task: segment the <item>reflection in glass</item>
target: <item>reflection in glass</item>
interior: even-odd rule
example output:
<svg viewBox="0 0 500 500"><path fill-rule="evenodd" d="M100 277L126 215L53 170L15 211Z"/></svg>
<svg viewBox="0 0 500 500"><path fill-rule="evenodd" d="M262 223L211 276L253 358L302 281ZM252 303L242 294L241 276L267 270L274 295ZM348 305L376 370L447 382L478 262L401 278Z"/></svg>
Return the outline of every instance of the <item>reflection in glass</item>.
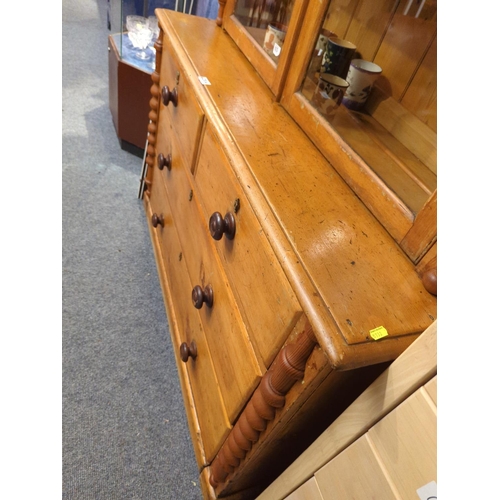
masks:
<svg viewBox="0 0 500 500"><path fill-rule="evenodd" d="M277 64L285 39L293 7L294 0L238 0L234 12L235 16L242 25L245 26L249 33L271 58Z"/></svg>
<svg viewBox="0 0 500 500"><path fill-rule="evenodd" d="M437 76L436 60L437 46L437 0L330 0L301 88L301 93L332 127L391 189L395 191L413 213L417 213L436 188ZM346 79L348 85L340 107L328 106L321 99L321 88L325 86L325 74Z"/></svg>

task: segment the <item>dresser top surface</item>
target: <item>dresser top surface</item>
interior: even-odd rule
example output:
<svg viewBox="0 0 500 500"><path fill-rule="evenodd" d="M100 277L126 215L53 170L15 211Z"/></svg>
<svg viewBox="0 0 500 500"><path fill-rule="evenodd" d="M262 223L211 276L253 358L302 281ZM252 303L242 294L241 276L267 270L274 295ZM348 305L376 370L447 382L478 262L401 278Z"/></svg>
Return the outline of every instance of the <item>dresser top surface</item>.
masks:
<svg viewBox="0 0 500 500"><path fill-rule="evenodd" d="M232 167L308 317L322 346L335 367L342 369L385 360L396 356L420 333L426 329L437 316L436 299L425 290L412 264L390 236L274 98L271 92L228 35L213 20L157 9L157 15L165 34L163 45L173 50L196 95L218 135ZM370 332L379 327L384 327L389 335L376 341ZM198 77L205 77L210 84L203 84Z"/></svg>

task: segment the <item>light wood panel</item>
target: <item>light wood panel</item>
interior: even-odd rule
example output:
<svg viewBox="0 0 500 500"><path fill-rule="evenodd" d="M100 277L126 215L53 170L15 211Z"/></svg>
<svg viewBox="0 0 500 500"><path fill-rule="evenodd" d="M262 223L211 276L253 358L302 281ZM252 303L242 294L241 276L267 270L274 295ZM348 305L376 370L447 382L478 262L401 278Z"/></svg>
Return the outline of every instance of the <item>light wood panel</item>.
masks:
<svg viewBox="0 0 500 500"><path fill-rule="evenodd" d="M368 436L385 468L387 476L395 486L401 498L411 498L415 496L416 490L432 481L437 481L437 423L435 407L431 406L423 393L425 389L420 389L368 431Z"/></svg>
<svg viewBox="0 0 500 500"><path fill-rule="evenodd" d="M315 475L316 480L324 500L376 499L393 500L400 500L393 490L390 483L385 475L381 464L374 453L366 436L364 435L334 459L318 471Z"/></svg>
<svg viewBox="0 0 500 500"><path fill-rule="evenodd" d="M321 493L315 478L313 477L299 488L288 496L286 500L325 500Z"/></svg>
<svg viewBox="0 0 500 500"><path fill-rule="evenodd" d="M438 398L437 389L437 376L430 381L425 385L425 389L432 400L437 407L437 396Z"/></svg>

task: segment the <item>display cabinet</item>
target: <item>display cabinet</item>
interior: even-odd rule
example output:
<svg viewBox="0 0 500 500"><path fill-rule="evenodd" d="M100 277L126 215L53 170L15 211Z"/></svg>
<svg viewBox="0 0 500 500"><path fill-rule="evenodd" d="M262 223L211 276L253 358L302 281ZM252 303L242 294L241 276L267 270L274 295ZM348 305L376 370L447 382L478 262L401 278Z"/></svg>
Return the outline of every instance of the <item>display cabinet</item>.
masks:
<svg viewBox="0 0 500 500"><path fill-rule="evenodd" d="M155 53L154 44L159 32L157 20L154 14L155 6L167 5L165 1L121 0L119 2L111 1L108 6L108 15L110 23L110 27L116 31L108 37L109 106L117 136L121 147L125 150L142 158L146 142L149 106L149 91L151 84L151 75L155 68Z"/></svg>
<svg viewBox="0 0 500 500"><path fill-rule="evenodd" d="M150 56L145 60L137 59L134 55L127 36L123 40L122 34L118 33L108 36L108 65L109 107L118 140L122 149L123 149L142 158L147 137L147 132L151 79L154 61L153 53L149 48Z"/></svg>
<svg viewBox="0 0 500 500"><path fill-rule="evenodd" d="M436 278L435 260L437 232L437 1L364 0L319 2L315 1L290 2L291 15L284 46L277 64L263 55L263 28L273 17L269 14L279 2L228 0L226 5L221 3L221 23L273 91L279 101L345 180L415 264L419 264L430 249L425 268ZM346 80L347 70L360 60L379 69L375 81L357 89L352 81L341 103L325 108L320 77L334 73ZM328 40L349 48L351 53L344 57L348 66L338 72L325 66ZM366 101L361 103L348 100L350 90L358 95L364 94ZM258 28L254 24L255 17L262 12L262 20Z"/></svg>

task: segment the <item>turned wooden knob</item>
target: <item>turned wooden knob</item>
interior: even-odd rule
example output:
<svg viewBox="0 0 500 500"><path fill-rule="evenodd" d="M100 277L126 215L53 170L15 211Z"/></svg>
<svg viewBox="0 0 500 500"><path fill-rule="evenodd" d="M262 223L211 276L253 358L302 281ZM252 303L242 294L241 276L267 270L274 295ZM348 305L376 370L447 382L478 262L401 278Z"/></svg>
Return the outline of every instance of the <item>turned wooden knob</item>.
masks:
<svg viewBox="0 0 500 500"><path fill-rule="evenodd" d="M193 339L189 345L185 342L183 342L180 346L180 354L181 360L186 364L190 356L191 357L195 360L197 356L197 348L196 344Z"/></svg>
<svg viewBox="0 0 500 500"><path fill-rule="evenodd" d="M209 223L209 228L212 238L216 240L220 240L225 233L227 239L231 240L234 238L236 229L236 223L235 218L233 214L229 212L224 217L218 212L214 212L210 218Z"/></svg>
<svg viewBox="0 0 500 500"><path fill-rule="evenodd" d="M151 220L153 227L155 227L155 228L159 225L163 227L164 225L164 220L163 215L159 215L159 216L155 213L153 213Z"/></svg>
<svg viewBox="0 0 500 500"><path fill-rule="evenodd" d="M202 309L203 303L206 303L207 307L212 307L213 303L213 290L211 285L207 285L203 290L200 285L196 285L192 291L192 299L194 307L198 309Z"/></svg>
<svg viewBox="0 0 500 500"><path fill-rule="evenodd" d="M161 91L163 104L167 107L170 102L176 107L178 103L178 94L177 87L175 87L171 92L168 86L164 86Z"/></svg>
<svg viewBox="0 0 500 500"><path fill-rule="evenodd" d="M169 154L165 157L161 152L158 156L158 168L162 171L165 166L170 172L172 165L172 156L173 155Z"/></svg>
<svg viewBox="0 0 500 500"><path fill-rule="evenodd" d="M422 281L424 286L427 291L433 295L437 296L437 268L430 268L425 271L422 277Z"/></svg>

